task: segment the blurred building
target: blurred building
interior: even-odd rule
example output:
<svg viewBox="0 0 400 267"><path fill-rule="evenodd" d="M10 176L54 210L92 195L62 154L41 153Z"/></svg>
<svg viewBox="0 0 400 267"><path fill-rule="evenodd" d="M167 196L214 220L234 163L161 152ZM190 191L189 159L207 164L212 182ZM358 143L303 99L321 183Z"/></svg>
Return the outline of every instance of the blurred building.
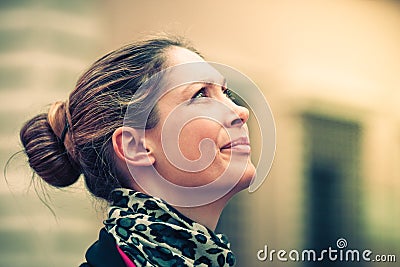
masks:
<svg viewBox="0 0 400 267"><path fill-rule="evenodd" d="M18 134L23 122L40 112L46 110L49 104L57 100L63 100L73 88L78 76L101 50L104 43L101 25L95 1L0 1L0 157L2 171L11 155L20 150ZM0 266L78 266L83 260L85 248L96 238L101 218L97 216L87 194L82 189L82 184L67 192L56 192L49 200L44 192L52 194L53 190L43 191L40 184L30 185L31 176L22 154L16 154L7 169L7 182L2 175L0 190ZM35 189L46 203L41 203L39 198L35 193ZM46 208L45 204L49 205L51 209Z"/></svg>
<svg viewBox="0 0 400 267"><path fill-rule="evenodd" d="M251 14L256 18L242 21L243 28L235 24L235 33L251 31L255 36L236 41L242 44L249 42L249 50L232 52L241 66L262 88L271 105L277 127L277 146L275 162L269 176L260 190L252 194L243 193L227 211L221 222L234 239L241 266L395 266L397 263L329 262L304 263L286 262L258 262L256 256L257 251L267 244L270 250L313 249L319 251L330 246L335 249L338 238L346 238L349 248L370 249L377 254L395 254L400 255L400 229L397 222L400 218L399 197L397 193L400 187L399 175L400 145L400 110L398 106L400 99L400 53L397 47L400 43L400 8L397 2L383 1L305 1L295 4L284 1L245 8L242 13ZM233 218L238 218L237 210L244 210L244 216L232 224Z"/></svg>
<svg viewBox="0 0 400 267"><path fill-rule="evenodd" d="M135 39L163 31L184 35L210 60L232 66L246 74L258 84L268 100L275 117L277 137L276 157L269 176L259 190L254 193L243 192L233 199L224 212L218 229L228 235L238 259L238 266L321 266L306 262L257 261L257 251L264 248L291 250L335 248L337 239L346 238L349 248L370 249L376 254L395 254L400 261L399 195L400 183L400 75L400 4L395 1L287 1L205 1L188 3L184 1L168 2L152 0L148 1L59 1L5 2L1 3L0 87L1 102L0 109L0 157L3 164L18 147L16 135L22 122L54 100L64 99L81 71L98 56L109 50ZM13 196L7 186L2 186L0 207L0 266L25 266L28 259L32 266L54 266L43 252L43 245L52 248L56 258L69 255L67 267L82 260L84 249L96 236L101 218L96 218L87 196L79 186L71 191L54 193L59 224L51 223L40 229L37 225L54 219L34 196L28 195L28 204L20 198L22 184ZM396 266L396 263L362 263L324 262L323 266ZM29 174L10 174L11 186L22 175L29 182ZM257 138L252 138L253 147L259 146ZM38 208L43 216L37 219L35 213ZM35 231L28 235L33 222Z"/></svg>

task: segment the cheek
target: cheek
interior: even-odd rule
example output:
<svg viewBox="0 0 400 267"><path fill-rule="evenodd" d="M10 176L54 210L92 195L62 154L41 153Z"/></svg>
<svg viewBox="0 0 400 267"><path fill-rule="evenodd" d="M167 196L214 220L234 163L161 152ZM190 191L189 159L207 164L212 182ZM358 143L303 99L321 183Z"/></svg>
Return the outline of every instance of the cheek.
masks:
<svg viewBox="0 0 400 267"><path fill-rule="evenodd" d="M207 139L211 139L214 147L208 145L211 143L207 143L208 146L205 148L206 150L211 149L215 150L217 145L217 141L220 130L220 126L215 122L210 120L204 119L196 119L186 124L182 129L179 136L179 147L181 152L187 159L191 160L195 160L199 159L201 155L200 150L200 144L202 140Z"/></svg>

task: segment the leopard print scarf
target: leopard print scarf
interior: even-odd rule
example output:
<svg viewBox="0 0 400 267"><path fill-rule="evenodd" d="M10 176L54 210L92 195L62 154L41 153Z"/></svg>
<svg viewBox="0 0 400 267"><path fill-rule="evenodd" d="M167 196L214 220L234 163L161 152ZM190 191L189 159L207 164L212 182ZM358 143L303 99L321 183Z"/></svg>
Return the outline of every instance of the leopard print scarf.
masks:
<svg viewBox="0 0 400 267"><path fill-rule="evenodd" d="M108 232L112 234L116 240L117 244L130 258L137 266L233 266L236 261L226 237L220 234L216 234L204 226L191 220L180 213L174 208L159 198L152 197L145 194L128 189L117 189L112 192L111 199L111 204L108 214L108 218L104 223Z"/></svg>

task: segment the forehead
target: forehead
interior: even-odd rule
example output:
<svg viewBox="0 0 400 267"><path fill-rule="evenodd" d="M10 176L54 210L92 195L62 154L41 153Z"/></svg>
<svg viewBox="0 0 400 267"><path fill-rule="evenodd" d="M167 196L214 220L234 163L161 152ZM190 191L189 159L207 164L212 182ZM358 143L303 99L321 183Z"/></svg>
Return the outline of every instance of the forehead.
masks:
<svg viewBox="0 0 400 267"><path fill-rule="evenodd" d="M213 83L223 85L225 81L224 78L218 70L214 68L213 64L205 61L201 56L187 49L180 47L172 47L167 53L167 61L168 69L163 72L162 78L165 83L164 92L182 85L201 82L208 83Z"/></svg>
<svg viewBox="0 0 400 267"><path fill-rule="evenodd" d="M173 66L187 63L198 62L204 62L204 59L197 54L185 48L174 46L169 49L167 53L167 63L169 67Z"/></svg>

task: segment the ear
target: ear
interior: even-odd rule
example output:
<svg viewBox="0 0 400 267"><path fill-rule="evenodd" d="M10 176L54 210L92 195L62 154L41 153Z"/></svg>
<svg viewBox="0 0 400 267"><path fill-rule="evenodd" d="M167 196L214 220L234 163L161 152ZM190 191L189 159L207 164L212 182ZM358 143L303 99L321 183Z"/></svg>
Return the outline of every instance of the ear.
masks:
<svg viewBox="0 0 400 267"><path fill-rule="evenodd" d="M143 130L140 130L129 127L120 127L114 131L112 138L113 148L118 158L124 161L128 164L135 166L150 166L154 164L155 158L151 151L147 150L145 146Z"/></svg>

